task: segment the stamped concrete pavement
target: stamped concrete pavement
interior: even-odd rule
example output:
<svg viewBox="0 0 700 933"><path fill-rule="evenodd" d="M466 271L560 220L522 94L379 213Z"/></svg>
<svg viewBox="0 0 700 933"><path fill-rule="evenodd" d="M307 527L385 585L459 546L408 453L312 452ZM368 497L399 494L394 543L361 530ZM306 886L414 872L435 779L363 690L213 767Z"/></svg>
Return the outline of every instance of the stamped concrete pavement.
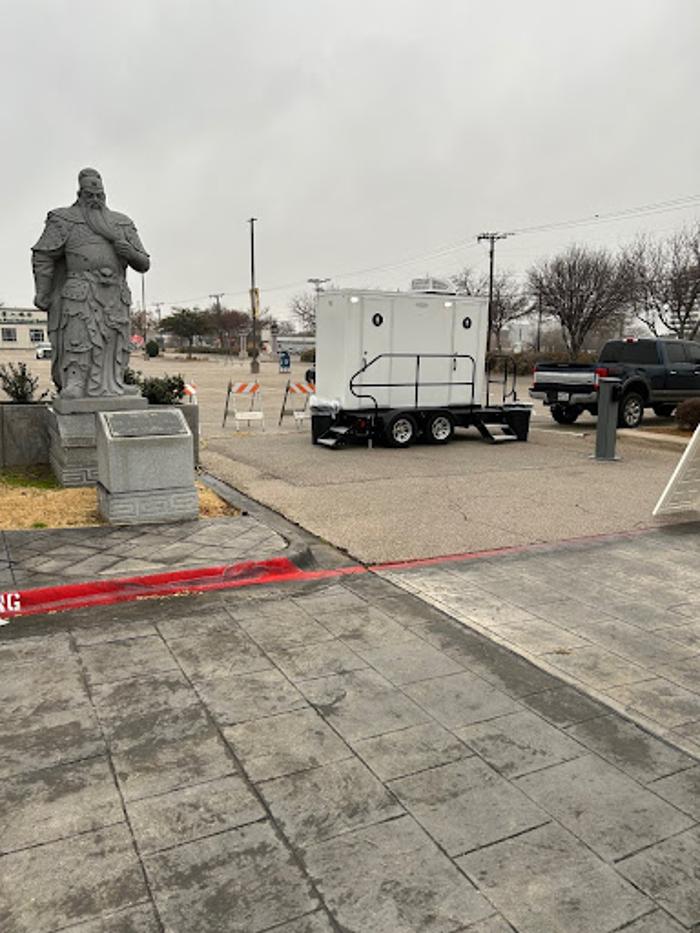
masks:
<svg viewBox="0 0 700 933"><path fill-rule="evenodd" d="M573 542L493 556L383 572L388 579L503 645L607 704L656 734L661 734L693 754L700 754L700 526L694 522L638 534ZM615 738L624 745L624 729L599 726L583 739L593 747Z"/></svg>
<svg viewBox="0 0 700 933"><path fill-rule="evenodd" d="M284 552L289 543L283 536L250 515L241 515L233 518L199 519L194 521L119 527L105 525L42 530L0 531L0 589L26 589L44 586L156 573L173 570L229 564L248 559L261 559Z"/></svg>
<svg viewBox="0 0 700 933"><path fill-rule="evenodd" d="M16 621L0 630L0 928L5 933L130 933L230 931L296 933L457 933L613 933L676 933L700 925L700 766L696 759L623 719L581 692L373 573L331 582L262 586L214 595L139 602L107 609Z"/></svg>

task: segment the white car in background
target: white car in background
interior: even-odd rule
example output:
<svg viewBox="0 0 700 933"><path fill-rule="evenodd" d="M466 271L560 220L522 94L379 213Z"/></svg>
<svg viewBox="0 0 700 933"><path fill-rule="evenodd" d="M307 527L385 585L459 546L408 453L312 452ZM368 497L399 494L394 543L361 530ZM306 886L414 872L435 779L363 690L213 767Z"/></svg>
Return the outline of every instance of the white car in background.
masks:
<svg viewBox="0 0 700 933"><path fill-rule="evenodd" d="M48 342L43 342L36 345L35 351L36 359L50 359L52 355L52 345Z"/></svg>

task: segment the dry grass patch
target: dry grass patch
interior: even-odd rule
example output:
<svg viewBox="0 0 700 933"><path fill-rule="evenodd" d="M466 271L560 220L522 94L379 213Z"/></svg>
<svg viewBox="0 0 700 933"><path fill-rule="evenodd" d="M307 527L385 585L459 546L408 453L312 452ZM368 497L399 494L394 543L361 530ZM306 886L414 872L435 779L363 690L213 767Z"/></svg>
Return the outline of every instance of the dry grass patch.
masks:
<svg viewBox="0 0 700 933"><path fill-rule="evenodd" d="M87 526L103 524L97 513L95 488L64 488L59 486L49 469L42 466L19 470L0 472L0 529L9 530ZM200 518L232 517L240 513L224 501L209 488L198 482L197 487L200 506Z"/></svg>

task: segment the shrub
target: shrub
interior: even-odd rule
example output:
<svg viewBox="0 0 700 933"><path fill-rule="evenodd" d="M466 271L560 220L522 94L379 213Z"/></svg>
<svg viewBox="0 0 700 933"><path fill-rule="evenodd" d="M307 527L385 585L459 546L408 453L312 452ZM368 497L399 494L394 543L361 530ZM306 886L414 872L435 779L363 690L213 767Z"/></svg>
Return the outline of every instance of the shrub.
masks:
<svg viewBox="0 0 700 933"><path fill-rule="evenodd" d="M696 398L684 401L677 406L675 414L675 418L678 425L681 430L693 431L700 426L700 399Z"/></svg>
<svg viewBox="0 0 700 933"><path fill-rule="evenodd" d="M35 401L34 396L38 386L39 378L32 375L23 361L17 364L11 363L0 365L0 387L10 398L14 403L29 403ZM48 395L48 390L40 394L39 401Z"/></svg>
<svg viewBox="0 0 700 933"><path fill-rule="evenodd" d="M315 362L315 348L309 348L302 351L300 355L300 361L308 363L311 362Z"/></svg>
<svg viewBox="0 0 700 933"><path fill-rule="evenodd" d="M176 404L184 398L185 383L181 375L171 376L166 374L161 377L148 377L139 379L138 384L141 389L142 396L146 398L150 404Z"/></svg>
<svg viewBox="0 0 700 933"><path fill-rule="evenodd" d="M156 340L149 340L145 345L145 349L146 353L149 358L153 358L158 356L160 351L160 347Z"/></svg>
<svg viewBox="0 0 700 933"><path fill-rule="evenodd" d="M127 367L124 377L124 383L131 385L137 385L140 389L141 395L147 399L150 404L176 404L181 401L184 396L185 383L182 375L170 376L165 374L161 377L144 377L141 371L136 371Z"/></svg>

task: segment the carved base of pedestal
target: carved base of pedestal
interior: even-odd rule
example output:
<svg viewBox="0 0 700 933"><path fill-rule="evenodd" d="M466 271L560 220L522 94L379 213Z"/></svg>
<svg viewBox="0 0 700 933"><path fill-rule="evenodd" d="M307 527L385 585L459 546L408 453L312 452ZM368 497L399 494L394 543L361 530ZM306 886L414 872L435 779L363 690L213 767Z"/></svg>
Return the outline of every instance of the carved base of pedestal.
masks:
<svg viewBox="0 0 700 933"><path fill-rule="evenodd" d="M54 474L61 485L67 487L95 486L98 478L96 436L96 418L99 411L138 411L148 408L148 401L139 395L98 398L85 398L72 400L54 399L48 409L47 420L49 440L49 461Z"/></svg>
<svg viewBox="0 0 700 933"><path fill-rule="evenodd" d="M60 485L68 487L94 486L97 481L97 456L94 414L58 414L53 406L48 409L47 419L49 442L49 461L53 472Z"/></svg>
<svg viewBox="0 0 700 933"><path fill-rule="evenodd" d="M199 507L196 489L191 486L170 488L166 490L133 491L118 493L108 492L98 481L97 486L99 514L110 524L122 525L164 523L191 520L198 518Z"/></svg>
<svg viewBox="0 0 700 933"><path fill-rule="evenodd" d="M75 462L74 457L61 459L61 450L50 450L49 459L52 472L62 487L78 487L95 486L98 478L98 472L96 458L96 449L92 448L92 458L88 452L83 458L83 463Z"/></svg>
<svg viewBox="0 0 700 933"><path fill-rule="evenodd" d="M141 395L129 395L127 396L99 397L87 397L75 399L63 399L59 397L53 400L52 407L57 414L83 414L100 412L142 410L148 407L148 401Z"/></svg>

